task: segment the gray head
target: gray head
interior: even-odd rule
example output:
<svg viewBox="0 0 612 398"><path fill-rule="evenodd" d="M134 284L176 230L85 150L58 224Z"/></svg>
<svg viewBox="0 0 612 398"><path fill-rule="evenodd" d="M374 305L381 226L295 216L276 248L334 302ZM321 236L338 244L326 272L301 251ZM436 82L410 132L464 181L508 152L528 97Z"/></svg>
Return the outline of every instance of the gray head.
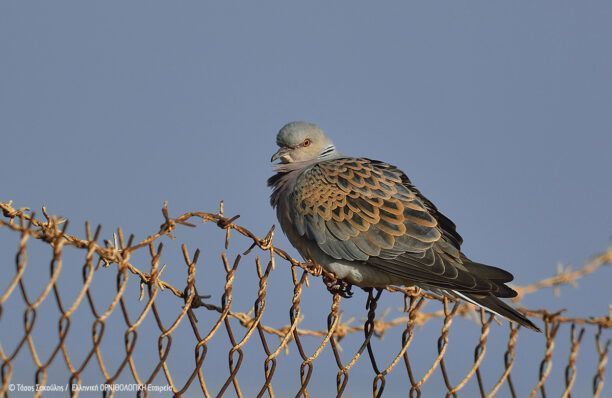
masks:
<svg viewBox="0 0 612 398"><path fill-rule="evenodd" d="M280 163L287 163L300 162L326 158L337 153L333 143L318 126L312 123L298 121L289 123L282 127L279 132L276 139L279 149L272 157L271 162L280 159Z"/></svg>

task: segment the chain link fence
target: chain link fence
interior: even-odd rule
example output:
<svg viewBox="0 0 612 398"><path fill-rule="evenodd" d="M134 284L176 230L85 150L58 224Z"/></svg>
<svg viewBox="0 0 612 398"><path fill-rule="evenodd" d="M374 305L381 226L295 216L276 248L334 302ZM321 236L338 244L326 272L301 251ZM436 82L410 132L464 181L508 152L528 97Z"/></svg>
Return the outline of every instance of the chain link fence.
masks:
<svg viewBox="0 0 612 398"><path fill-rule="evenodd" d="M86 386L128 384L139 386L130 390L111 389L92 390L104 396L132 395L219 396L395 396L399 390L403 396L480 396L545 397L550 389L562 396L605 396L604 385L610 340L606 335L612 325L610 314L597 317L568 317L562 312L521 308L522 312L544 323L544 335L521 329L464 303L451 302L412 288L388 288L384 296L402 303L396 317L386 320L391 310L382 304L381 290L368 291L365 313L361 307L362 320L347 319L342 307L357 301L326 293L316 280L325 271L315 264L300 262L273 244L274 228L261 238L224 215L222 205L218 213L190 212L172 218L166 205L162 211L164 220L158 231L139 242L118 229L112 241L100 242L101 229L86 224L83 237L68 233L69 221L43 212L42 217L8 203L0 203L0 230L18 238L13 267L4 253L0 281L0 398L16 395L15 384L47 386L29 394L51 396L52 387L69 386L64 395L88 394ZM180 247L184 266L162 264L162 255L176 234L187 234L202 223L216 225L224 237L212 243L225 246L206 257L220 259L216 280L212 269L199 267L200 250L190 250L184 242ZM574 271L566 269L552 277L527 286L513 286L519 293L516 301L535 292L572 283L612 262L611 248ZM46 267L29 259L33 241L52 251ZM542 345L518 358L519 334ZM318 283L317 298L305 304L305 292L312 282ZM579 353L588 340L594 361L580 362ZM451 338L458 329L472 333L473 344L464 338ZM27 274L45 282L34 290ZM306 327L306 315L323 325L319 327ZM282 298L271 290L273 285L288 293ZM62 274L72 276L71 283L62 283ZM156 391L151 385L166 386L165 392ZM236 283L239 273L249 273L241 281ZM584 381L580 391L576 391L578 379ZM533 378L517 377L532 371ZM328 308L321 308L322 301L329 301ZM428 358L421 349L428 344ZM198 293L205 285L213 287Z"/></svg>

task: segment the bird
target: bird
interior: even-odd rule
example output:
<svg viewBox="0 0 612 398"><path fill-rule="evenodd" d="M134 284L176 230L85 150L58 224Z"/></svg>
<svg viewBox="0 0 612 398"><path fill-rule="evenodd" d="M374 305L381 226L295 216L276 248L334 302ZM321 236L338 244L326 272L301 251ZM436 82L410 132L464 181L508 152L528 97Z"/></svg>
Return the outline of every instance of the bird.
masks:
<svg viewBox="0 0 612 398"><path fill-rule="evenodd" d="M470 260L461 250L463 239L456 229L456 225L419 191L403 171L388 163L363 157L352 157L341 154L332 141L318 125L309 122L298 121L285 124L277 134L276 143L279 148L271 158L275 173L267 182L272 189L270 203L275 210L281 229L303 258L319 265L335 276L335 283L328 283L329 290L350 298L352 285L367 289L383 289L390 286L416 286L443 297L465 300L492 313L536 331L541 331L534 323L502 299L516 297L517 292L506 284L514 279L511 273L503 269Z"/></svg>

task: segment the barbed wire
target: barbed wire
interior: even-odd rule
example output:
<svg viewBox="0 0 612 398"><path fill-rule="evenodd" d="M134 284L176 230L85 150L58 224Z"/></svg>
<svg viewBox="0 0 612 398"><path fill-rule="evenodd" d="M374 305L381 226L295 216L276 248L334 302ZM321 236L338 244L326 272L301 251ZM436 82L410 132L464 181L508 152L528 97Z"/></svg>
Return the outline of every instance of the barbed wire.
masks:
<svg viewBox="0 0 612 398"><path fill-rule="evenodd" d="M335 277L316 264L298 261L273 244L274 226L262 239L236 223L239 216L225 217L222 202L218 213L190 212L171 218L167 204L161 209L164 221L156 232L136 243L133 234L126 238L119 227L112 241L100 242L101 226L94 229L86 222L84 239L68 233L69 220L50 215L43 206L41 220L26 208L14 208L11 202L0 203L3 218L0 226L19 234L20 238L15 261L15 272L0 298L0 323L8 298L18 290L26 307L23 314L23 336L12 351L6 351L0 340L1 380L0 397L9 395L8 386L13 376L13 361L28 346L36 371L34 377L36 384L47 384L49 366L61 355L69 371L70 384L80 384L83 371L95 360L106 384L112 384L128 372L136 383L146 385L162 374L176 396L181 396L193 385L198 385L204 396L221 396L230 391L237 396L243 396L237 377L245 355L243 349L257 335L265 353L263 384L256 395L274 397L272 383L279 355L294 344L300 357L300 383L296 396L309 396L308 386L311 382L314 363L326 349L331 350L338 369L336 377L336 394L341 397L346 390L351 369L366 355L375 374L372 384L372 396L381 396L385 388L387 375L400 364L404 364L410 384L409 396L420 396L425 384L438 369L442 375L447 396L454 396L474 379L481 397L495 396L506 383L511 395L517 396L511 375L514 362L519 329L511 324L504 356L504 370L490 390L485 389L481 368L484 359L493 316L474 309L470 304L449 301L416 288L388 287L388 291L403 295L405 314L388 321L375 317L381 290L369 291L367 303L367 317L362 326L354 324L355 320L342 321L340 309L342 298L332 294L326 329L320 330L299 327L303 317L301 302L304 287L312 277ZM200 250L190 254L186 245L180 246L187 271L184 287L175 286L162 278L165 267L159 265L164 246L160 241L165 237L173 238L176 228L196 228L197 222L214 224L226 233L221 257L225 274L225 283L220 305L209 304L198 294L195 279ZM541 363L538 380L529 395L545 394L545 385L551 371L555 339L562 324L570 324L570 354L565 370L564 396L570 396L576 380L576 361L586 328L595 328L594 339L597 352L597 366L592 382L593 396L602 396L610 340L603 340L603 331L612 327L611 316L566 317L562 311L519 308L524 314L543 320L545 327L545 353ZM456 316L473 317L479 313L480 336L474 352L474 362L458 383L452 384L445 362L451 327ZM270 275L281 260L290 266L293 290L288 324L280 327L263 324ZM519 293L515 299L518 303L527 295L549 288L556 289L564 285L575 285L576 281L612 262L612 247L591 259L579 269L560 268L556 275L529 285L512 287ZM183 322L188 322L197 342L194 347L194 370L183 385L177 385L167 364L173 334ZM47 243L53 250L48 284L34 300L30 297L23 281L27 266L27 245L30 238ZM231 344L228 353L229 375L216 395L210 393L202 369L210 342L221 329L225 330ZM438 354L421 378L417 377L409 355L409 348L415 335L415 328L440 318L442 326L437 342ZM46 361L40 358L32 336L37 313L45 300L54 300L60 314L58 321L58 341ZM159 330L158 347L159 361L147 379L140 376L133 356L138 330L151 313ZM95 317L91 327L92 347L80 365L74 364L65 345L73 314L83 303ZM254 259L258 278L257 298L248 312L232 311L234 279L243 258L250 255L256 248L258 252ZM63 250L66 245L82 250L85 254L82 285L76 298L69 306L65 305L57 281L63 268ZM107 320L117 310L122 314L125 324L125 356L114 373L107 370L101 345ZM379 367L371 342L373 336L382 337L389 329L403 328L400 350L386 368ZM115 266L117 290L111 302L102 313L96 305L91 290L96 272ZM181 309L171 324L163 324L156 301L161 293L170 293L180 299ZM125 294L129 278L137 278L140 288L139 299L147 302L135 321L128 313ZM348 361L343 361L340 341L347 336L362 333L364 340ZM229 248L233 232L251 241L250 247L231 262L225 251ZM207 333L202 333L194 311L198 307L219 315ZM150 262L149 271L131 261L134 253L147 249ZM317 348L308 354L302 340L307 336L320 338ZM237 339L229 319L235 319L244 330L243 338ZM431 301L441 302L442 310L424 311L425 302ZM268 337L278 338L276 347L271 346ZM148 396L147 391L138 391L139 395ZM265 253L267 261L260 260Z"/></svg>

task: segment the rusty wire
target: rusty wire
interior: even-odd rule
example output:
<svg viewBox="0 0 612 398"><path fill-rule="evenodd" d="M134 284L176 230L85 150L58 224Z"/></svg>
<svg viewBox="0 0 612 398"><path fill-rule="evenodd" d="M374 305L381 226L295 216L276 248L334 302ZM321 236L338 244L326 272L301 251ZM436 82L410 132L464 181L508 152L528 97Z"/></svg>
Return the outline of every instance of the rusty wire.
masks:
<svg viewBox="0 0 612 398"><path fill-rule="evenodd" d="M337 366L335 395L342 396L346 390L352 370L365 355L374 374L371 393L375 398L383 395L389 374L403 363L409 385L409 397L421 397L426 383L439 371L448 397L455 397L472 381L481 397L494 397L505 384L512 397L528 395L517 391L512 378L519 328L510 326L503 362L504 371L486 384L482 366L494 316L479 311L480 334L474 350L473 364L457 380L451 380L446 363L447 351L450 344L449 332L456 316L474 316L472 305L442 299L414 288L392 287L386 289L404 296L404 315L388 321L377 315L377 306L382 290L369 291L367 303L367 317L362 326L341 321L341 296L332 294L326 329L316 330L299 327L303 318L302 293L311 276L334 277L316 264L300 262L273 244L274 227L262 239L235 222L238 216L225 217L222 205L218 213L190 212L171 218L166 204L162 210L164 221L157 232L136 243L133 236L126 238L119 228L113 242L99 243L101 227L92 231L88 223L84 239L67 233L68 221L48 214L44 207L42 220L27 209L15 209L10 202L0 203L0 226L20 235L13 275L3 269L3 278L11 278L5 291L0 293L0 324L3 328L17 326L1 324L7 300L18 291L25 306L23 314L23 335L16 346L9 349L0 342L0 397L8 397L15 358L28 348L35 370L33 382L43 385L49 382L48 368L62 357L68 371L69 384L79 384L85 368L97 366L103 377L100 382L113 384L126 375L139 385L149 385L161 375L176 397L196 388L206 397L229 395L244 396L239 381L239 372L245 356L244 346L258 340L264 352L262 381L256 396L275 396L273 382L280 355L294 345L301 361L296 396L310 397L309 386L313 385L314 362L326 351L331 350ZM171 237L178 227L196 227L195 221L215 224L225 232L225 251L229 248L233 231L253 242L247 250L232 261L222 252L225 283L220 305L209 304L198 294L196 280L199 249L191 256L185 244L181 247L187 271L184 286L175 286L161 278L164 268L159 265L163 248L162 237ZM564 368L563 397L570 397L578 375L577 359L586 330L592 330L597 356L591 383L593 396L602 395L610 341L603 338L603 332L612 327L610 315L595 317L566 317L561 312L520 308L524 313L542 320L545 326L545 345L537 379L528 396L546 395L546 386L553 364L553 354L559 329L566 323L570 329L569 357ZM279 260L287 263L291 270L293 290L288 325L278 327L262 324L270 276ZM45 242L53 249L49 281L38 297L30 297L23 279L28 266L27 249L29 238ZM260 252L255 257L258 285L257 296L249 312L232 311L234 281L243 257L256 249ZM520 293L516 300L540 290L570 284L612 262L612 248L590 260L579 270L564 269L555 276L530 285L513 287ZM441 327L437 342L437 354L425 372L418 376L409 350L419 327L434 319L440 319ZM193 347L194 369L190 375L173 375L167 363L172 346L173 335L181 323L188 323L197 342ZM80 291L73 303L65 303L57 282L63 268L63 250L67 245L82 250L84 258ZM138 331L147 317L153 317L159 331L157 348L158 360L151 373L145 376L139 373L133 355L137 342ZM48 357L42 359L32 336L41 304L52 299L59 311L57 338ZM229 374L218 391L210 391L202 368L205 361L219 361L207 355L209 344L214 337L225 332L230 345L227 355ZM82 362L77 364L70 355L66 339L70 332L76 333L71 317L80 306L87 307L95 319L90 326L92 346ZM115 312L120 312L124 321L124 355L115 371L109 371L101 345L108 319ZM400 349L387 366L378 363L372 343L372 337L380 337L391 328L403 328ZM116 291L110 304L102 310L96 305L91 290L96 272L108 272L112 265L116 273ZM135 318L128 311L127 285L130 278L136 278L140 286L140 299L147 302ZM163 323L156 300L162 294L175 296L178 312L173 322ZM363 334L363 340L356 353L344 355L339 343L345 336ZM205 334L196 317L198 307L218 316ZM147 250L150 263L148 271L131 261L132 254ZM442 301L442 310L423 311L426 300ZM319 338L316 348L309 352L304 343L304 338ZM241 338L237 337L230 319L236 320L243 329ZM261 257L264 253L268 259L262 263ZM147 391L140 391L139 395L147 396ZM271 345L270 337L279 343Z"/></svg>

